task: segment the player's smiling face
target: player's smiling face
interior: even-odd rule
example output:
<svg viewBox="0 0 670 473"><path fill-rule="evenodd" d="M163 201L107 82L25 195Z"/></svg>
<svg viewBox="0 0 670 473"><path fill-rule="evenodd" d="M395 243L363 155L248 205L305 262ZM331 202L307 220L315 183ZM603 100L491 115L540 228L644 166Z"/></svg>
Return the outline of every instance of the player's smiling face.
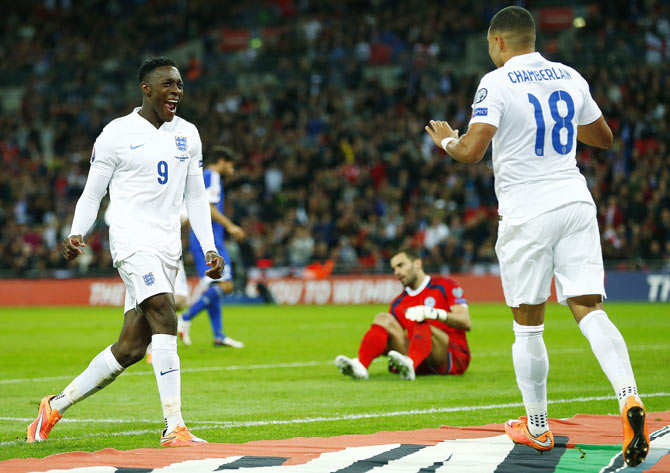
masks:
<svg viewBox="0 0 670 473"><path fill-rule="evenodd" d="M172 66L163 66L157 68L148 75L146 82L142 82L142 88L145 93L145 100L142 108L143 116L153 123L158 126L164 122L172 121L175 117L178 105L183 95L183 89L184 85L178 69ZM145 110L146 105L148 105L149 110Z"/></svg>

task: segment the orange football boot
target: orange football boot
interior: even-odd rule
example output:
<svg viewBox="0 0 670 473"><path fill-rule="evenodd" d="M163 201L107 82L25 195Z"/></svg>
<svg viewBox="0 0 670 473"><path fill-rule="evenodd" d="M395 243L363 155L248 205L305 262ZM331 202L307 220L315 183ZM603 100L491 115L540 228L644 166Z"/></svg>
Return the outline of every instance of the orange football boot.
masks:
<svg viewBox="0 0 670 473"><path fill-rule="evenodd" d="M552 432L548 431L536 437L529 433L527 422L527 418L522 417L518 420L508 420L504 425L505 431L509 438L516 443L519 444L527 445L539 451L546 451L551 450L554 446L554 438Z"/></svg>
<svg viewBox="0 0 670 473"><path fill-rule="evenodd" d="M28 443L40 442L46 440L51 430L54 426L62 417L62 416L57 409L52 409L50 405L50 400L56 396L54 394L43 398L40 404L37 417L27 428L27 432L26 439Z"/></svg>
<svg viewBox="0 0 670 473"><path fill-rule="evenodd" d="M181 425L176 427L172 432L168 433L164 431L161 437L161 446L168 447L174 447L191 446L204 443L208 443L206 441L197 437L190 432L186 426Z"/></svg>
<svg viewBox="0 0 670 473"><path fill-rule="evenodd" d="M644 407L638 396L632 395L627 398L622 412L623 436L623 443L622 447L624 460L628 466L636 466L643 462L646 457L649 450L650 440L647 427L646 414Z"/></svg>

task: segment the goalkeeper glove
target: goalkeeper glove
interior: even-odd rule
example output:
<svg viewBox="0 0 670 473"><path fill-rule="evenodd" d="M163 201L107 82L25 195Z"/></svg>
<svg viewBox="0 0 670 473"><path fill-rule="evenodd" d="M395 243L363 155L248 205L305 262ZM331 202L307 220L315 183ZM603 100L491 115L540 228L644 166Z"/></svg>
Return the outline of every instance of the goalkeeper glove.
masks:
<svg viewBox="0 0 670 473"><path fill-rule="evenodd" d="M406 310L405 317L409 320L417 322L421 322L427 319L439 320L445 323L448 317L448 312L445 310L424 305L417 306L411 307Z"/></svg>

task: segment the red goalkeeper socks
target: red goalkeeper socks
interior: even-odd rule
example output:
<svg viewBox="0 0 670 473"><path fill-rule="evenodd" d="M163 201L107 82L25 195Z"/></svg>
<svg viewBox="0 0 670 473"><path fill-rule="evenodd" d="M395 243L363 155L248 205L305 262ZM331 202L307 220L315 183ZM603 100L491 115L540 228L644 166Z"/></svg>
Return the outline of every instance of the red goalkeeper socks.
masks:
<svg viewBox="0 0 670 473"><path fill-rule="evenodd" d="M415 371L421 363L429 356L432 348L432 336L430 326L428 323L417 323L414 327L410 341L408 352L408 356L413 360Z"/></svg>
<svg viewBox="0 0 670 473"><path fill-rule="evenodd" d="M373 360L373 359L383 354L386 348L388 337L388 333L381 325L373 324L363 337L359 350L359 360L367 369Z"/></svg>

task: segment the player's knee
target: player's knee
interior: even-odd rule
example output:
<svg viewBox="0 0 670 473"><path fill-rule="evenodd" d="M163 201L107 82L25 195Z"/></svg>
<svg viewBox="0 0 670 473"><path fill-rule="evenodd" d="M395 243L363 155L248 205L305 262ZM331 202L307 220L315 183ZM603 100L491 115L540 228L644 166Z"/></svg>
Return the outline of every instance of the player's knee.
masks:
<svg viewBox="0 0 670 473"><path fill-rule="evenodd" d="M148 344L147 342L136 340L132 341L124 340L120 340L112 346L112 352L119 364L125 368L141 360L145 355Z"/></svg>
<svg viewBox="0 0 670 473"><path fill-rule="evenodd" d="M152 329L153 333L161 333L176 334L177 318L174 304L174 300L171 294L158 294L142 302L141 306L142 310Z"/></svg>
<svg viewBox="0 0 670 473"><path fill-rule="evenodd" d="M175 309L177 310L181 310L186 308L188 304L188 301L186 296L180 295L175 295Z"/></svg>
<svg viewBox="0 0 670 473"><path fill-rule="evenodd" d="M378 313L373 320L373 324L379 325L386 329L387 331L392 329L397 322L395 318L391 314L385 313Z"/></svg>
<svg viewBox="0 0 670 473"><path fill-rule="evenodd" d="M164 313L174 312L174 308L175 304L172 294L162 293L150 297L141 303L141 307L144 312L152 312L161 314Z"/></svg>
<svg viewBox="0 0 670 473"><path fill-rule="evenodd" d="M590 295L584 295L568 298L568 302L571 306L575 305L584 307L593 310L602 309L602 296L598 294L592 294Z"/></svg>

